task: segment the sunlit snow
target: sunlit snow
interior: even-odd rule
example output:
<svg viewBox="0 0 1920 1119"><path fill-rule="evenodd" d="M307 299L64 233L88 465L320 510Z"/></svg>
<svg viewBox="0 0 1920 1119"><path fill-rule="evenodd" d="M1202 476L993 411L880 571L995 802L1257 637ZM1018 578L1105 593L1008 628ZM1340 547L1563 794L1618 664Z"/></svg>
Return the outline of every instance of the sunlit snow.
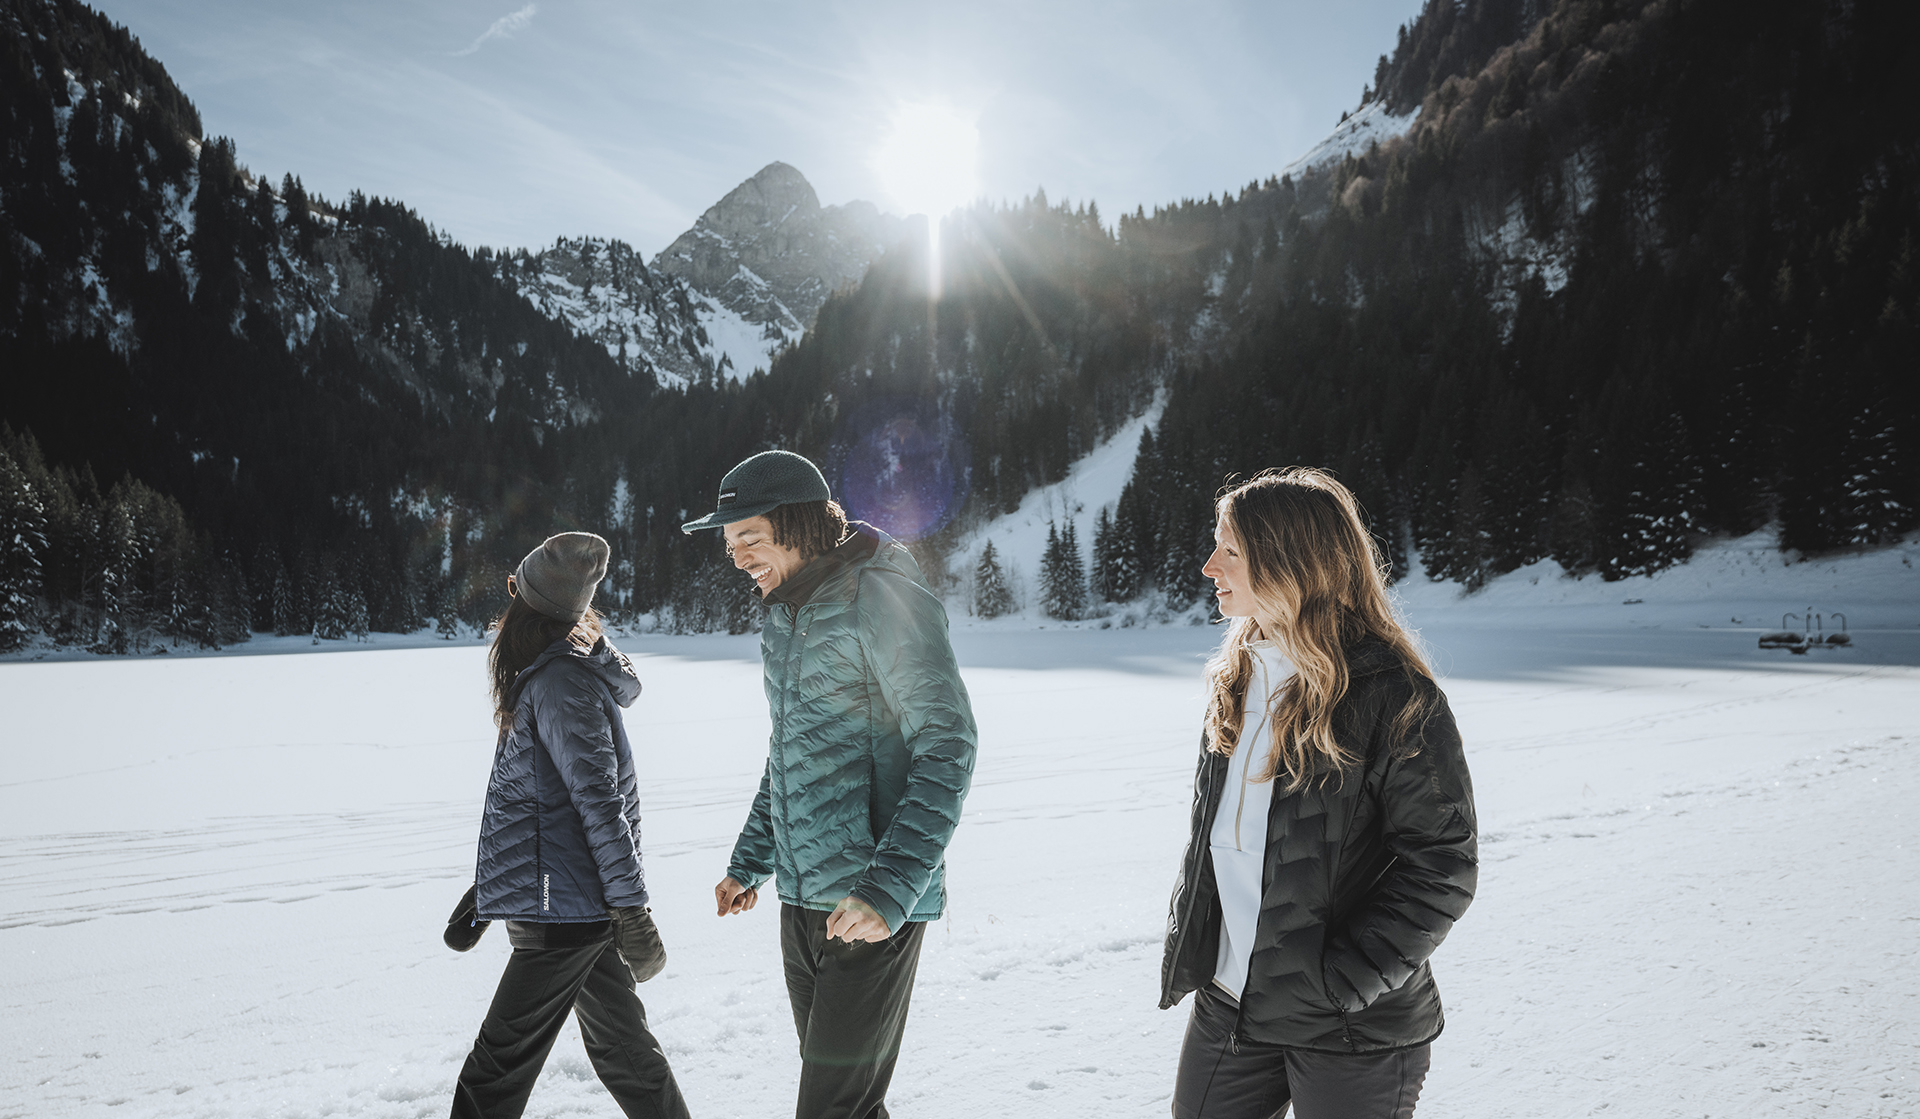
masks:
<svg viewBox="0 0 1920 1119"><path fill-rule="evenodd" d="M1406 134L1418 119L1418 109L1397 117L1388 111L1385 101L1375 100L1363 106L1343 121L1324 139L1285 167L1281 173L1297 178L1309 170L1340 161L1349 155L1362 156L1374 143L1382 143Z"/></svg>
<svg viewBox="0 0 1920 1119"><path fill-rule="evenodd" d="M1420 1114L1516 1118L1575 1114L1889 1117L1920 1112L1912 1007L1920 997L1912 931L1920 919L1916 694L1920 694L1920 609L1911 544L1855 558L1789 566L1760 554L1639 586L1516 579L1464 600L1447 587L1409 588L1410 615L1442 670L1472 763L1484 843L1479 899L1433 959L1449 1012ZM491 748L481 644L420 637L361 652L304 654L305 639L271 639L225 655L0 663L0 695L9 713L0 801L1 1114L12 1116L440 1116L508 950L497 928L468 956L441 946L440 925L469 878ZM891 1107L900 1117L1164 1115L1186 1011L1156 1009L1164 909L1187 822L1205 653L1220 631L1190 626L1105 631L957 626L955 642L982 732L976 780L950 854L951 913L930 930ZM797 1067L771 906L721 921L710 898L761 771L767 725L752 637L628 638L647 689L628 717L642 775L647 873L671 961L641 992L696 1116L788 1114ZM530 1116L612 1113L570 1026L534 1093ZM1856 648L1799 657L1756 649L1756 634L1807 603L1848 613Z"/></svg>

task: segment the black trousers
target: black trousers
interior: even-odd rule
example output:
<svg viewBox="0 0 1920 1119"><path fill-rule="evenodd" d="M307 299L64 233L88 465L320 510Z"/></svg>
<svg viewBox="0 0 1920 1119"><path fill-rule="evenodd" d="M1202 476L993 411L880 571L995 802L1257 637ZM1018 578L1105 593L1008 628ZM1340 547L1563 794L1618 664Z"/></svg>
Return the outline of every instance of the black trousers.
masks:
<svg viewBox="0 0 1920 1119"><path fill-rule="evenodd" d="M570 1011L577 1015L585 1048L596 1073L628 1119L687 1119L688 1110L663 1052L649 1029L630 973L615 948L610 925L599 939L575 946L514 949L470 1054L457 1080L452 1108L453 1119L513 1119L523 1113L535 1081ZM572 925L568 933L587 931Z"/></svg>
<svg viewBox="0 0 1920 1119"><path fill-rule="evenodd" d="M851 943L826 937L827 913L782 904L781 931L785 974L800 1044L802 1069L796 1113L798 1119L888 1119L884 1099L901 1045L924 932L924 923L907 923L884 941Z"/></svg>
<svg viewBox="0 0 1920 1119"><path fill-rule="evenodd" d="M1198 990L1178 1065L1172 1111L1175 1119L1270 1119L1283 1115L1291 1102L1296 1119L1411 1119L1430 1061L1430 1047L1360 1055L1327 1053L1240 1041L1236 1051L1231 1039L1239 1008L1227 995L1210 986Z"/></svg>

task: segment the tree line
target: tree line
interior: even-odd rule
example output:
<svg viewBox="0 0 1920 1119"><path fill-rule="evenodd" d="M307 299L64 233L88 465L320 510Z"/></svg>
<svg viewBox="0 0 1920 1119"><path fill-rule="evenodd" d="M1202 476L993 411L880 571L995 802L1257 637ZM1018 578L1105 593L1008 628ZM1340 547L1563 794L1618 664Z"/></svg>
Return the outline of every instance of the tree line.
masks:
<svg viewBox="0 0 1920 1119"><path fill-rule="evenodd" d="M0 251L0 351L14 388L0 403L20 517L45 526L8 539L8 625L103 649L116 631L223 643L251 631L474 630L499 608L509 565L551 531L597 530L615 553L601 604L617 618L675 630L753 629L756 606L712 539L680 534L733 463L777 446L813 456L855 514L910 537L937 589L982 600L980 570L948 570L971 535L1167 394L1117 504L1100 512L1082 574L1079 540L1042 562L1044 607L1069 613L1154 593L1175 607L1201 600L1211 494L1229 477L1294 462L1333 468L1359 495L1394 566L1473 584L1543 558L1612 579L1679 563L1702 535L1780 524L1784 545L1808 551L1876 544L1915 525L1914 251L1916 119L1890 111L1914 49L1872 5L1753 21L1728 1L1432 0L1362 95L1420 113L1407 135L1309 172L1105 220L1096 206L1033 197L945 218L937 283L921 236L888 251L762 374L668 388L519 296L523 255L457 246L400 203L353 194L339 204L250 174L123 30L72 0L4 9ZM131 568L112 544L123 514L145 557ZM109 623L108 585L136 587L136 599Z"/></svg>

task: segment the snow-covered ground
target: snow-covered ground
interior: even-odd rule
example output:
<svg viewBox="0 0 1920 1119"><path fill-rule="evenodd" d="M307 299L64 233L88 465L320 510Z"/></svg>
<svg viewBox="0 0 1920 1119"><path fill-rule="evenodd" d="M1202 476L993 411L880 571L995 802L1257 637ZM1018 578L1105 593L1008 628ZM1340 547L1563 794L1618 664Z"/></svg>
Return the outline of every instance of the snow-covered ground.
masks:
<svg viewBox="0 0 1920 1119"><path fill-rule="evenodd" d="M1423 1117L1920 1115L1920 624L1909 553L1896 549L1829 565L1742 569L1733 554L1636 586L1511 577L1465 601L1434 584L1408 587L1409 612L1434 654L1470 748L1483 831L1481 894L1434 960L1450 1016L1420 1108ZM508 950L498 929L466 956L443 949L440 926L467 881L491 749L479 643L322 654L0 663L6 725L0 759L0 1116L424 1116L440 1114ZM1101 630L957 628L956 643L983 734L976 782L950 856L951 914L930 931L892 1107L900 1117L1164 1115L1185 1012L1156 1009L1163 912L1187 821L1204 655L1220 631L1194 626ZM632 638L647 691L628 717L645 779L648 874L671 962L642 992L696 1116L787 1115L797 1068L771 908L717 920L710 894L757 782L767 728L752 637ZM569 1026L533 1096L533 1116L614 1113ZM1801 657L1756 648L1756 632L1809 605L1848 612L1857 647Z"/></svg>

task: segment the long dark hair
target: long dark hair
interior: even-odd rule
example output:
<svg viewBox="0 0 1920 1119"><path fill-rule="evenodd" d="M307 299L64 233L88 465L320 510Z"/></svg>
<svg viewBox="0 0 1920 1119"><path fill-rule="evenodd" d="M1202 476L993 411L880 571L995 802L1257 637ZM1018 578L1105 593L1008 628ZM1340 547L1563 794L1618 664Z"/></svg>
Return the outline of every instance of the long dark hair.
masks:
<svg viewBox="0 0 1920 1119"><path fill-rule="evenodd" d="M502 732L511 729L514 717L510 701L513 685L519 673L529 666L556 641L566 638L579 647L591 648L603 634L602 620L590 606L580 621L572 624L543 615L515 595L493 626L494 638L488 661L496 725Z"/></svg>

